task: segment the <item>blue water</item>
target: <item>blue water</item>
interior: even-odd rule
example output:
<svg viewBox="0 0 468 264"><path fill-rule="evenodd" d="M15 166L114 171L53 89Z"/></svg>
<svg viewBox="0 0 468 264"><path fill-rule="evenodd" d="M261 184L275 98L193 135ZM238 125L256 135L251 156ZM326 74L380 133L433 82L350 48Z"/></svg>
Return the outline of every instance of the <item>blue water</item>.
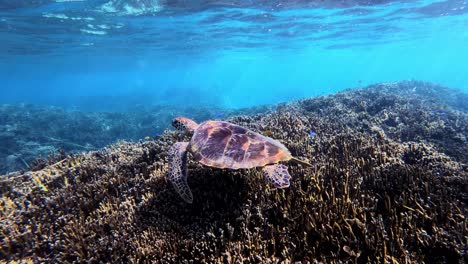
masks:
<svg viewBox="0 0 468 264"><path fill-rule="evenodd" d="M0 0L0 103L28 103L63 106L72 109L113 111L139 104L205 105L236 108L288 101L300 98L334 93L346 88L361 87L373 83L414 79L433 82L468 92L468 3L462 0L436 1L299 1L221 0L215 1L203 0L87 0Z"/></svg>

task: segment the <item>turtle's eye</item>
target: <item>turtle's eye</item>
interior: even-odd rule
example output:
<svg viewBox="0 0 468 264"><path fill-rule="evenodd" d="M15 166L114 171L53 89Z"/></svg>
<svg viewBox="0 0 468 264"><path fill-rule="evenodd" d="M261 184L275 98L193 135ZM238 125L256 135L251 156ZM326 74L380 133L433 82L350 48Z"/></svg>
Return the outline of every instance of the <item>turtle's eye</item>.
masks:
<svg viewBox="0 0 468 264"><path fill-rule="evenodd" d="M178 130L185 130L186 128L186 126L184 122L183 123L183 119L179 118L174 118L176 119L173 119L172 123L173 127L177 129Z"/></svg>
<svg viewBox="0 0 468 264"><path fill-rule="evenodd" d="M179 130L187 132L193 132L197 127L198 126L194 121L187 118L182 117L178 117L174 119L173 118L172 125L178 130Z"/></svg>
<svg viewBox="0 0 468 264"><path fill-rule="evenodd" d="M182 125L180 121L176 119L175 118L172 122L173 127L179 130L182 128Z"/></svg>

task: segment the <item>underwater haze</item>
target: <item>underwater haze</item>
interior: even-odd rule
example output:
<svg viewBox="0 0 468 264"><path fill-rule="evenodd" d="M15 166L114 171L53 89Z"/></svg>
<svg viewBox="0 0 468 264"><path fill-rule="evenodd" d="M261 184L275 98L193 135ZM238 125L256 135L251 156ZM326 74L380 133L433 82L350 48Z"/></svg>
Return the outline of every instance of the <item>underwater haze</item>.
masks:
<svg viewBox="0 0 468 264"><path fill-rule="evenodd" d="M441 263L467 263L468 187L468 0L66 0L0 0L0 263Z"/></svg>
<svg viewBox="0 0 468 264"><path fill-rule="evenodd" d="M432 82L468 92L468 3L462 0L431 1L427 0L401 1L382 0L378 1L351 0L335 1L326 0L294 1L165 0L0 0L0 103L14 104L19 103L57 106L85 111L121 111L139 105L212 106L230 108L241 108L288 101L301 98L334 93L347 88L367 86L374 83L415 79Z"/></svg>

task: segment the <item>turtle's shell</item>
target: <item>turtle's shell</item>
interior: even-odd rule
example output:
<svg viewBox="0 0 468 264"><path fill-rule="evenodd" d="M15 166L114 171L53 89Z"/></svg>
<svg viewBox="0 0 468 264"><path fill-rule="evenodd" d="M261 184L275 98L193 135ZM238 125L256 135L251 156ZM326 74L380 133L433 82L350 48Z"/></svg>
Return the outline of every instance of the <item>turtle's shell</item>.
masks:
<svg viewBox="0 0 468 264"><path fill-rule="evenodd" d="M292 159L291 153L284 145L277 141L237 125L228 122L220 121L207 121L200 124L195 131L190 143L189 149L192 153L195 160L205 165L220 168L230 168L234 169L259 167Z"/></svg>

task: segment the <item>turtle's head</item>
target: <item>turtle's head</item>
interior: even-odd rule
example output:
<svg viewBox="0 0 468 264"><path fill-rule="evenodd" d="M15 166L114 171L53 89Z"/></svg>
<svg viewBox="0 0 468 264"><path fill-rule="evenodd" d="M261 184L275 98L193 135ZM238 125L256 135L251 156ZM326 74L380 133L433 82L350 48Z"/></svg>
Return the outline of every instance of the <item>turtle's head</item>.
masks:
<svg viewBox="0 0 468 264"><path fill-rule="evenodd" d="M173 118L172 124L176 129L181 130L185 130L190 132L194 132L197 129L198 125L196 122L188 118L182 117L178 117L174 119Z"/></svg>

